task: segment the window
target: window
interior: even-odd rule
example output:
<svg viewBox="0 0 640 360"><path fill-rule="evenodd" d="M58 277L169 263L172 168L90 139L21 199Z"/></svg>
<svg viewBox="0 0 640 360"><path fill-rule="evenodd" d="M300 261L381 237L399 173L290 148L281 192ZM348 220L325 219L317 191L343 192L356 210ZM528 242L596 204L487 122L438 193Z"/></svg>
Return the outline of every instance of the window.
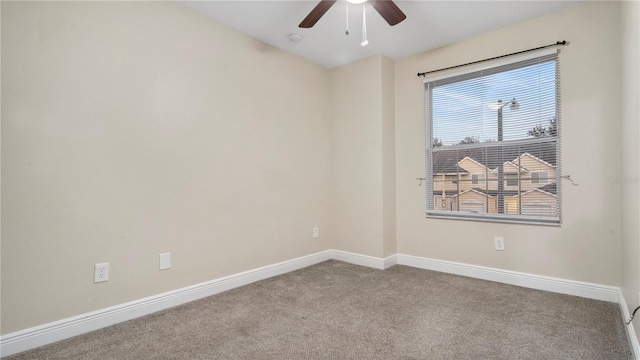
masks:
<svg viewBox="0 0 640 360"><path fill-rule="evenodd" d="M484 180L484 174L473 174L472 177L472 185L477 185L481 183L481 180Z"/></svg>
<svg viewBox="0 0 640 360"><path fill-rule="evenodd" d="M452 74L425 79L426 119L428 141L426 150L427 192L427 217L551 224L560 224L560 141L558 60L557 53L553 51L520 58L488 67L470 69ZM450 187L440 185L446 177L453 179Z"/></svg>
<svg viewBox="0 0 640 360"><path fill-rule="evenodd" d="M546 172L532 172L531 175L531 183L534 184L546 184L548 181L548 173Z"/></svg>
<svg viewBox="0 0 640 360"><path fill-rule="evenodd" d="M519 184L518 174L516 173L511 173L509 174L505 174L506 179L506 186L513 186L517 187Z"/></svg>

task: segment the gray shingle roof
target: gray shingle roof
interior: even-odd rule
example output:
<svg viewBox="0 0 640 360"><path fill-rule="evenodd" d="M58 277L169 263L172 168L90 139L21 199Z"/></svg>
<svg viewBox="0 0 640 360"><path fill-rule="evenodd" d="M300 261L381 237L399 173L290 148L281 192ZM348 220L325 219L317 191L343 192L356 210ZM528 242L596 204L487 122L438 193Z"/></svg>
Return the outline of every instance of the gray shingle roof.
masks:
<svg viewBox="0 0 640 360"><path fill-rule="evenodd" d="M542 143L538 143L519 145L493 146L482 148L462 148L437 151L433 153L433 174L452 173L460 172L467 173L467 171L458 167L458 162L466 157L468 157L489 168L494 169L505 162L512 161L524 153L528 153L554 166L557 164L556 153L556 144L552 142L546 142Z"/></svg>

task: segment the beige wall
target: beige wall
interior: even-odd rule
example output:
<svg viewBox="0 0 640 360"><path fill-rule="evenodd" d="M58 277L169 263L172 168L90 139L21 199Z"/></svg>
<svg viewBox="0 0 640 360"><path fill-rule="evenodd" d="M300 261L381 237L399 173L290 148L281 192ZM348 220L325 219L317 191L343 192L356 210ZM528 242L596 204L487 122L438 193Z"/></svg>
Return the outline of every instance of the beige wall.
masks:
<svg viewBox="0 0 640 360"><path fill-rule="evenodd" d="M618 204L621 194L620 187L608 182L609 174L620 174L619 121L620 75L617 69L620 61L619 25L620 11L618 3L589 2L563 11L479 36L431 51L396 61L396 97L397 247L400 253L609 285L620 285L620 208ZM425 187L418 187L414 178L424 176L424 96L422 79L416 73L536 47L564 39L570 41L570 45L562 48L560 56L562 103L561 107L563 136L562 155L564 174L570 174L580 185L576 187L565 181L563 185L563 225L559 227L503 224L435 219L424 219ZM508 251L499 252L493 249L493 236L504 236Z"/></svg>
<svg viewBox="0 0 640 360"><path fill-rule="evenodd" d="M621 8L622 56L621 60L622 78L622 131L621 136L622 158L621 185L623 194L621 202L622 210L622 281L621 285L625 299L631 313L640 302L638 295L640 288L640 210L640 194L638 190L640 174L640 149L639 145L640 133L640 109L639 105L640 89L640 2L636 1L623 2ZM633 322L636 334L640 336L640 323L637 318Z"/></svg>
<svg viewBox="0 0 640 360"><path fill-rule="evenodd" d="M357 62L336 68L331 70L332 104L332 157L333 213L332 245L336 249L377 257L383 257L395 253L395 153L393 84L394 78L392 61L384 56L374 56Z"/></svg>
<svg viewBox="0 0 640 360"><path fill-rule="evenodd" d="M396 244L396 183L395 152L396 143L395 134L395 65L394 61L382 55L381 60L382 92L381 96L382 112L382 169L383 191L383 202L382 206L383 216L383 257L387 257L397 253Z"/></svg>
<svg viewBox="0 0 640 360"><path fill-rule="evenodd" d="M328 249L331 142L330 70L256 41L168 2L75 2L2 2L2 330L3 334ZM100 284L93 284L93 264L110 262L110 281ZM172 253L172 270L158 272L158 253ZM312 227L320 226L320 240L312 240Z"/></svg>

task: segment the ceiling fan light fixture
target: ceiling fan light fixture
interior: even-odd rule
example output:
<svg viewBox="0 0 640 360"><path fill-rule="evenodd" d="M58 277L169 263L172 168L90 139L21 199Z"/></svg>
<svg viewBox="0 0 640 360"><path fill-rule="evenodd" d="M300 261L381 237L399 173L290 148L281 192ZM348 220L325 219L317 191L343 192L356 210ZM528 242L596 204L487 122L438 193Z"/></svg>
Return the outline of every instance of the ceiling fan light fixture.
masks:
<svg viewBox="0 0 640 360"><path fill-rule="evenodd" d="M368 0L345 0L349 3L354 4L361 4L367 1Z"/></svg>

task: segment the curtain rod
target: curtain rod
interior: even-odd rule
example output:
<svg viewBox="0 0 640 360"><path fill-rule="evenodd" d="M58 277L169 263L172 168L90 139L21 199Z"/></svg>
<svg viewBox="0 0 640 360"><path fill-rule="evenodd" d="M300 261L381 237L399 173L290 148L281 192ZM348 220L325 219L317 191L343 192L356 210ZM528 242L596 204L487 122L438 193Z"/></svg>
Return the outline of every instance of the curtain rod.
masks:
<svg viewBox="0 0 640 360"><path fill-rule="evenodd" d="M511 56L529 52L557 46L562 46L567 45L567 41L563 40L561 41L557 41L556 43L521 51L499 56L467 63L448 67L430 71L419 73L418 72L417 76L425 76L432 73L448 70L461 67L475 64L493 60Z"/></svg>

